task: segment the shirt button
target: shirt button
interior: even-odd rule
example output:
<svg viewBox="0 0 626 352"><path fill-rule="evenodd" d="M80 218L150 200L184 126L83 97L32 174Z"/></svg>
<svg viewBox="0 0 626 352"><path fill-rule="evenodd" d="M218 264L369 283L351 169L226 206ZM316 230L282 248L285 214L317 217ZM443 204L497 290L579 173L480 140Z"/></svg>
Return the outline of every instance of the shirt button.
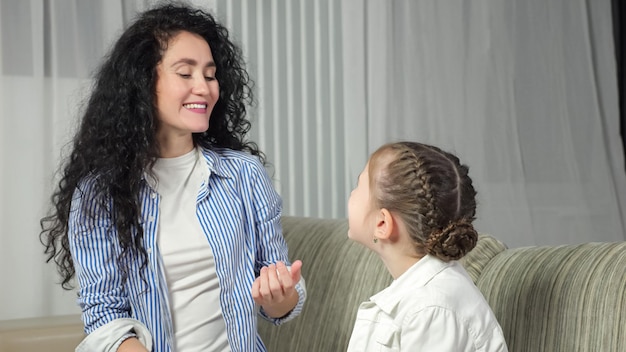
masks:
<svg viewBox="0 0 626 352"><path fill-rule="evenodd" d="M149 216L148 218L149 222L153 222L155 218L153 217L155 216Z"/></svg>
<svg viewBox="0 0 626 352"><path fill-rule="evenodd" d="M151 197L152 199L156 199L157 195L156 192L152 192Z"/></svg>
<svg viewBox="0 0 626 352"><path fill-rule="evenodd" d="M146 250L147 254L151 254L152 253L152 249L151 248L147 248Z"/></svg>

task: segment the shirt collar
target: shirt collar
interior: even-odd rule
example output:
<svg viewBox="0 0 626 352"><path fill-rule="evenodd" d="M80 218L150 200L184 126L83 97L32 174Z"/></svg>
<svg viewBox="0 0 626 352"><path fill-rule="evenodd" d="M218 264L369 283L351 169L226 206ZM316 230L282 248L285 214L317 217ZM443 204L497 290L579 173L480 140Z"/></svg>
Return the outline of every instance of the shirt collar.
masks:
<svg viewBox="0 0 626 352"><path fill-rule="evenodd" d="M206 163L209 173L207 176L211 174L214 174L221 177L231 178L232 176L229 171L226 167L224 167L223 161L218 149L215 150L198 147L201 156Z"/></svg>
<svg viewBox="0 0 626 352"><path fill-rule="evenodd" d="M418 287L423 287L435 276L446 268L456 264L453 262L445 262L433 256L426 255L413 265L404 273L392 282L388 287L371 297L370 300L378 306L387 314L390 314L408 292L413 291Z"/></svg>

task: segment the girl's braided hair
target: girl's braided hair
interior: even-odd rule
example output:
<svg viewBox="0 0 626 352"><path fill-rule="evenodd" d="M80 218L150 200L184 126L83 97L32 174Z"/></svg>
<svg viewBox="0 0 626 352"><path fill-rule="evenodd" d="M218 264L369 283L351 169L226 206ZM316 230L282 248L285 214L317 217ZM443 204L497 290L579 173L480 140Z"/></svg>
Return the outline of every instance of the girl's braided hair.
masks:
<svg viewBox="0 0 626 352"><path fill-rule="evenodd" d="M476 192L468 175L468 166L461 164L457 157L434 146L412 142L398 142L382 146L371 156L369 169L370 183L374 202L377 207L385 208L402 220L415 244L418 255L430 254L445 261L456 260L461 258L476 246L478 235L472 224L476 210Z"/></svg>

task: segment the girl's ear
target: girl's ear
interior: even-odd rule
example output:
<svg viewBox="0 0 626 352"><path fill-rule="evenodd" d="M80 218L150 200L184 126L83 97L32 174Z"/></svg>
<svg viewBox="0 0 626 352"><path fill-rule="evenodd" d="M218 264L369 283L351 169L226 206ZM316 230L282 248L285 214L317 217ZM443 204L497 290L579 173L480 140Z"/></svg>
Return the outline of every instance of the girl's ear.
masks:
<svg viewBox="0 0 626 352"><path fill-rule="evenodd" d="M385 208L381 208L377 214L376 231L376 238L381 239L388 239L393 235L394 229L396 225L392 216L390 212Z"/></svg>

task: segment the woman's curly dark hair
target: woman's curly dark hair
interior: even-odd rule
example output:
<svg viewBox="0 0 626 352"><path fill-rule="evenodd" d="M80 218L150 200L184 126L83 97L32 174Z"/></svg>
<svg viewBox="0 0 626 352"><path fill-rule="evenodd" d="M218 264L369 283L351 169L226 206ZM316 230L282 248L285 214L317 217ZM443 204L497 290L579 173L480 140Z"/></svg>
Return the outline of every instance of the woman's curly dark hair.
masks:
<svg viewBox="0 0 626 352"><path fill-rule="evenodd" d="M54 261L62 278L62 286L67 289L73 288L70 282L75 274L75 270L69 248L68 223L73 195L82 180L88 176L95 176L97 194L108 198L113 206L108 207L113 224L116 228L122 252L118 260L125 279L128 273L123 258L129 254L139 254L143 259L143 267L147 262L147 254L142 245L143 231L140 221L140 203L139 194L144 172L149 171L159 155L159 147L155 136L158 125L156 98L157 66L161 60L171 38L184 31L200 35L210 46L216 66L216 77L220 86L220 96L210 116L211 126L205 133L193 133L194 144L206 148L221 147L245 151L258 156L264 164L266 159L254 142L246 141L245 137L251 126L246 117L246 106L253 103L252 83L245 69L241 51L229 38L228 30L216 21L211 14L182 3L168 3L141 13L119 38L96 73L91 94L87 102L79 129L73 140L72 152L62 168L61 179L52 198L52 212L42 219L40 239L44 245L48 262Z"/></svg>

